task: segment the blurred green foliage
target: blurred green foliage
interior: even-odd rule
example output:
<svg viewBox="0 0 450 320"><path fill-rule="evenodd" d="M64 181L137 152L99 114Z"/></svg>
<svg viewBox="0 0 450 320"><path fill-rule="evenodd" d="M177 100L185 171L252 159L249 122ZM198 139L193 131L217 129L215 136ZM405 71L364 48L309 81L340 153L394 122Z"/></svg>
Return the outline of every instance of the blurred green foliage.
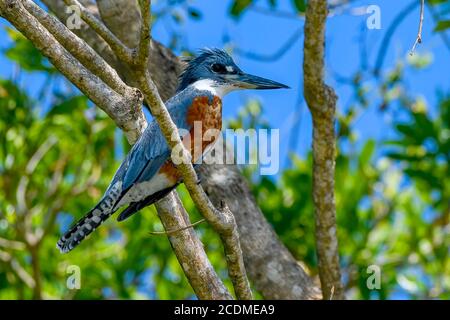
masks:
<svg viewBox="0 0 450 320"><path fill-rule="evenodd" d="M23 298L128 298L157 297L162 299L194 297L192 292L165 237L150 236L147 232L162 229L153 208L149 208L125 223L119 224L112 219L96 232L83 247L66 255L60 255L55 245L62 231L74 222L74 217L80 218L98 199L107 186L119 163L115 157L115 127L112 121L96 108L89 107L85 97L75 96L62 97L42 116L33 108L34 104L20 88L10 81L2 80L0 84L0 137L1 141L0 160L0 268L0 298L6 299ZM209 230L204 230L205 236L209 239L207 247L212 261L224 273L224 266L218 240ZM80 267L82 290L69 290L66 286L67 278L71 275L66 273L71 265ZM187 209L196 217L192 202L186 202ZM188 194L181 189L186 199Z"/></svg>
<svg viewBox="0 0 450 320"><path fill-rule="evenodd" d="M14 29L8 28L7 31L10 38L14 41L14 45L5 51L5 55L10 59L19 63L22 68L27 71L42 71L46 72L51 73L55 72L56 70L40 53L22 34Z"/></svg>
<svg viewBox="0 0 450 320"><path fill-rule="evenodd" d="M338 144L339 153L336 160L336 198L339 247L347 295L352 298L365 299L386 299L395 297L410 298L450 298L450 261L448 256L450 245L450 179L449 165L450 149L449 110L450 97L443 96L437 109L438 115L432 118L420 98L409 107L405 105L402 109L409 120L395 123L395 129L399 135L397 140L378 142L367 140L359 148L357 139L352 139L351 153L344 153L342 146ZM262 210L284 243L298 260L302 260L314 275L318 271L315 253L314 220L311 189L312 181L312 156L309 152L305 159L292 154L293 166L283 171L278 180L258 175L255 167L246 166L243 171L252 183L252 189ZM261 108L255 108L255 101L250 101L237 118L228 124L232 127L246 127L250 124L266 123L261 117ZM367 279L372 273L366 269L373 264L380 268L382 281L380 290L368 290ZM403 96L400 100L407 102Z"/></svg>
<svg viewBox="0 0 450 320"><path fill-rule="evenodd" d="M258 4L258 1L254 0L233 0L230 7L229 11L231 16L237 18L241 16L246 10L253 6L261 5L261 3ZM305 12L306 8L306 0L290 0L292 7L297 14L301 14ZM271 9L276 9L279 3L279 0L265 0L268 4Z"/></svg>

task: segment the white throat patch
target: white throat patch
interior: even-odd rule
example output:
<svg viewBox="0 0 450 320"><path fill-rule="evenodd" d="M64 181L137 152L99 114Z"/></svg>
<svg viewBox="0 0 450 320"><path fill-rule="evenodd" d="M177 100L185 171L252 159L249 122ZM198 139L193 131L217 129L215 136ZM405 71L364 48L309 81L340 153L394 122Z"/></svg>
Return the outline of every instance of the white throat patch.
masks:
<svg viewBox="0 0 450 320"><path fill-rule="evenodd" d="M209 79L202 79L204 80L199 80L190 85L197 90L207 91L214 95L219 97L220 98L221 98L226 94L233 90L239 89L237 87L230 85L224 84L220 84L217 82L213 80Z"/></svg>

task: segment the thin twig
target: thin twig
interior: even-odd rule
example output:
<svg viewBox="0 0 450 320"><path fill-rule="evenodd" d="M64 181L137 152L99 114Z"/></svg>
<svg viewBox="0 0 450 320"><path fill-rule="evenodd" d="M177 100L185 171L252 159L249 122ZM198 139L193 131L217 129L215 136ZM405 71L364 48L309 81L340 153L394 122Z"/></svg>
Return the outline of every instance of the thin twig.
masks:
<svg viewBox="0 0 450 320"><path fill-rule="evenodd" d="M172 230L160 231L152 231L148 233L151 235L171 235L176 233L187 229L192 228L206 221L205 219L202 219L194 223L188 225L184 227Z"/></svg>
<svg viewBox="0 0 450 320"><path fill-rule="evenodd" d="M418 2L414 1L409 4L396 15L386 32L381 42L377 56L374 69L373 71L374 75L378 77L383 67L384 61L389 47L390 42L395 32L400 25L409 14L413 12L413 10L418 6Z"/></svg>
<svg viewBox="0 0 450 320"><path fill-rule="evenodd" d="M421 43L422 43L422 32L423 26L424 14L425 0L421 0L420 14L420 18L418 32L416 39L410 52L410 55L413 55L417 45Z"/></svg>
<svg viewBox="0 0 450 320"><path fill-rule="evenodd" d="M149 55L150 49L150 27L151 23L150 18L151 20L150 9L150 0L139 0L139 3L141 11L141 21L142 21L141 25L139 41L135 62L136 65L141 68L146 68L148 64Z"/></svg>

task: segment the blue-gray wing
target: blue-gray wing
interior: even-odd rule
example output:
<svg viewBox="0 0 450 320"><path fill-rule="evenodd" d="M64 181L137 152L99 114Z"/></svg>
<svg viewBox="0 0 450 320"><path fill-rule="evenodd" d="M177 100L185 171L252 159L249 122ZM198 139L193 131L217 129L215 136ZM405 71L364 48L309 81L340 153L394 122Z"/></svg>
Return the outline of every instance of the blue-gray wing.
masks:
<svg viewBox="0 0 450 320"><path fill-rule="evenodd" d="M126 190L135 183L151 179L159 169L170 156L170 150L158 125L155 121L152 121L133 147L128 156L127 155L128 165L123 180L122 189Z"/></svg>
<svg viewBox="0 0 450 320"><path fill-rule="evenodd" d="M141 136L130 151L115 175L108 190L114 186L119 181L121 181L121 194L124 195L133 184L150 180L159 170L164 163L170 156L170 149L156 121L152 120L149 124ZM186 121L186 116L188 109L192 102L192 96L181 93L168 101L166 105L173 120L179 129L191 130L190 126Z"/></svg>

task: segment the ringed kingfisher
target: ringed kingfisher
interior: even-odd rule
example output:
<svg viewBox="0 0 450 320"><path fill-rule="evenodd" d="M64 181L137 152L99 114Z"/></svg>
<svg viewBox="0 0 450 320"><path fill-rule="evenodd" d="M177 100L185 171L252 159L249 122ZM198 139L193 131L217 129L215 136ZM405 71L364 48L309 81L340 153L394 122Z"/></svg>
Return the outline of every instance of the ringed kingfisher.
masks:
<svg viewBox="0 0 450 320"><path fill-rule="evenodd" d="M118 169L103 196L95 207L91 210L61 237L57 244L61 252L65 253L70 251L121 207L128 206L118 215L117 221L123 221L138 211L164 197L175 188L182 180L171 157L171 151L156 121L152 120L132 148ZM216 140L217 136L208 141L194 141L199 137L193 134L194 122L199 121L202 125L202 130L215 129L220 132L222 125L222 97L230 91L241 89L268 89L289 88L287 86L277 82L245 73L236 65L231 57L224 51L220 49L202 49L196 57L189 60L187 65L180 77L176 94L165 103L172 119L179 129L183 129L187 134L181 137L183 144L190 138L191 159L193 163L205 155ZM203 151L196 155L193 148L199 142Z"/></svg>

